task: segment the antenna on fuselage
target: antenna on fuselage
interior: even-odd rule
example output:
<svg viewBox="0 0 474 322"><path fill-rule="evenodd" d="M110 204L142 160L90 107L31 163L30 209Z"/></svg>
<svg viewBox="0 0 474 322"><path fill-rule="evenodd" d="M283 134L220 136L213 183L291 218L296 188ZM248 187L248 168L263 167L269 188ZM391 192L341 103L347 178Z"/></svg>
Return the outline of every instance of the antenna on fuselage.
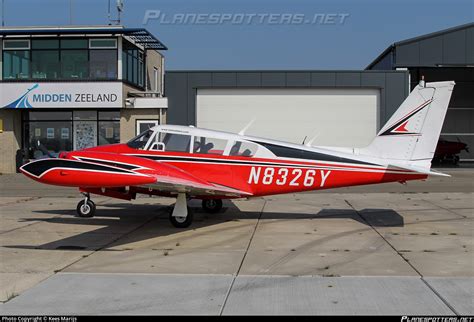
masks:
<svg viewBox="0 0 474 322"><path fill-rule="evenodd" d="M320 135L320 131L319 131L305 144L304 144L305 146L310 147L312 146L312 144L316 138Z"/></svg>
<svg viewBox="0 0 474 322"><path fill-rule="evenodd" d="M254 118L239 132L238 133L238 134L243 136L248 129L248 127L249 129L251 125L255 122L256 118Z"/></svg>

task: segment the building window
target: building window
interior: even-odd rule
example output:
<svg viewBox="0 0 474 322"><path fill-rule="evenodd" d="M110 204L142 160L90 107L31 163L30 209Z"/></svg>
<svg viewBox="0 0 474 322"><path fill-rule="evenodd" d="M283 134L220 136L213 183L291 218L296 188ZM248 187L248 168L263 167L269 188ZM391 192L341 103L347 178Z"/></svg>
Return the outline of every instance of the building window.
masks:
<svg viewBox="0 0 474 322"><path fill-rule="evenodd" d="M88 50L61 50L61 77L64 79L85 79L89 78L88 54Z"/></svg>
<svg viewBox="0 0 474 322"><path fill-rule="evenodd" d="M153 85L152 87L154 92L159 92L159 78L160 76L159 71L157 67L154 67L153 70L154 74L153 75Z"/></svg>
<svg viewBox="0 0 474 322"><path fill-rule="evenodd" d="M90 50L90 73L89 77L92 79L117 79L117 50Z"/></svg>
<svg viewBox="0 0 474 322"><path fill-rule="evenodd" d="M117 38L107 38L91 39L87 38L73 39L67 38L65 39L19 39L3 41L3 79L47 79L82 80L86 79L103 80L118 79L117 66L118 62L117 55ZM143 72L144 62L139 73L138 71L138 57L132 64L132 74L134 63L136 70L135 84L143 84L143 79L139 80L138 74Z"/></svg>
<svg viewBox="0 0 474 322"><path fill-rule="evenodd" d="M59 40L55 39L33 39L31 42L31 46L33 50L38 49L59 49Z"/></svg>
<svg viewBox="0 0 474 322"><path fill-rule="evenodd" d="M59 50L42 50L38 51L34 50L32 52L32 79L56 79L60 78L60 69Z"/></svg>
<svg viewBox="0 0 474 322"><path fill-rule="evenodd" d="M138 135L143 132L152 128L155 126L159 125L159 120L136 120L136 135Z"/></svg>
<svg viewBox="0 0 474 322"><path fill-rule="evenodd" d="M3 53L3 79L26 79L30 78L30 52L27 50L5 50Z"/></svg>
<svg viewBox="0 0 474 322"><path fill-rule="evenodd" d="M88 43L87 39L61 39L61 48L64 49L87 49L88 47Z"/></svg>
<svg viewBox="0 0 474 322"><path fill-rule="evenodd" d="M69 121L46 121L38 122L34 121L27 124L28 132L29 157L32 159L38 159L58 156L61 151L72 151L72 123Z"/></svg>
<svg viewBox="0 0 474 322"><path fill-rule="evenodd" d="M37 159L49 157L57 157L61 152L75 150L100 145L118 143L120 142L120 110L114 110L101 111L95 110L82 110L60 111L29 111L24 113L23 127L24 129L25 147L29 150L28 157L31 159Z"/></svg>
<svg viewBox="0 0 474 322"><path fill-rule="evenodd" d="M30 41L28 40L4 40L3 45L3 49L8 50L19 50L23 49L26 50L30 49Z"/></svg>
<svg viewBox="0 0 474 322"><path fill-rule="evenodd" d="M117 40L115 39L90 39L89 47L91 48L100 49L113 48L117 48Z"/></svg>
<svg viewBox="0 0 474 322"><path fill-rule="evenodd" d="M122 64L123 77L126 81L139 87L145 87L145 54L140 50L135 47L133 47L127 43L124 43L124 48L122 52Z"/></svg>

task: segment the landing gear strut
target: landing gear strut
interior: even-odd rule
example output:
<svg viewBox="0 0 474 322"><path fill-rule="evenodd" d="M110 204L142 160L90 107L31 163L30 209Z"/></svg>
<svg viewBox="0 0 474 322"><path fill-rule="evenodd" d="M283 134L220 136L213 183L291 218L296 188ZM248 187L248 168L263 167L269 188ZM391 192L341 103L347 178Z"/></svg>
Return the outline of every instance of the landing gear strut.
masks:
<svg viewBox="0 0 474 322"><path fill-rule="evenodd" d="M79 217L88 218L93 217L96 209L95 203L90 199L90 195L86 192L84 195L85 198L78 203L76 210Z"/></svg>
<svg viewBox="0 0 474 322"><path fill-rule="evenodd" d="M192 224L193 220L193 213L190 207L187 206L186 196L185 193L179 193L175 204L172 211L169 216L169 219L172 225L177 228L187 228Z"/></svg>
<svg viewBox="0 0 474 322"><path fill-rule="evenodd" d="M223 204L222 200L218 199L203 199L202 202L202 207L205 212L210 213L215 213L219 212L222 208Z"/></svg>

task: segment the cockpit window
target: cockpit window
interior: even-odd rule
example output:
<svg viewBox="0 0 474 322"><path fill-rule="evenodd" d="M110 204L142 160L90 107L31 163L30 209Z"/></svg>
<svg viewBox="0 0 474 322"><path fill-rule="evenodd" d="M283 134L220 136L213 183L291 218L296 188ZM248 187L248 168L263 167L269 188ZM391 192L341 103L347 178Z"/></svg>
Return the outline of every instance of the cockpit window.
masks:
<svg viewBox="0 0 474 322"><path fill-rule="evenodd" d="M231 156L250 157L254 156L257 151L258 147L259 146L253 143L241 141L235 141L230 151L229 155Z"/></svg>
<svg viewBox="0 0 474 322"><path fill-rule="evenodd" d="M153 130L149 129L139 134L139 135L128 142L127 141L127 145L131 148L136 149L144 149L148 141L152 135L153 134Z"/></svg>
<svg viewBox="0 0 474 322"><path fill-rule="evenodd" d="M205 154L223 155L228 141L226 140L213 138L203 137L194 137L193 151L194 153Z"/></svg>

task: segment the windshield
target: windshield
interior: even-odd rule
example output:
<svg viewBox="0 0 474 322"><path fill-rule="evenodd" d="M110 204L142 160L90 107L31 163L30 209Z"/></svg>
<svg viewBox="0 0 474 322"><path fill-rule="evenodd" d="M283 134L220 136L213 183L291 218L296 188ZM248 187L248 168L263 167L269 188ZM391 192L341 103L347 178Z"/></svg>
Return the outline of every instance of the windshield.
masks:
<svg viewBox="0 0 474 322"><path fill-rule="evenodd" d="M148 141L152 135L153 134L153 130L149 129L140 134L136 137L129 141L127 144L130 148L139 149L144 149Z"/></svg>

